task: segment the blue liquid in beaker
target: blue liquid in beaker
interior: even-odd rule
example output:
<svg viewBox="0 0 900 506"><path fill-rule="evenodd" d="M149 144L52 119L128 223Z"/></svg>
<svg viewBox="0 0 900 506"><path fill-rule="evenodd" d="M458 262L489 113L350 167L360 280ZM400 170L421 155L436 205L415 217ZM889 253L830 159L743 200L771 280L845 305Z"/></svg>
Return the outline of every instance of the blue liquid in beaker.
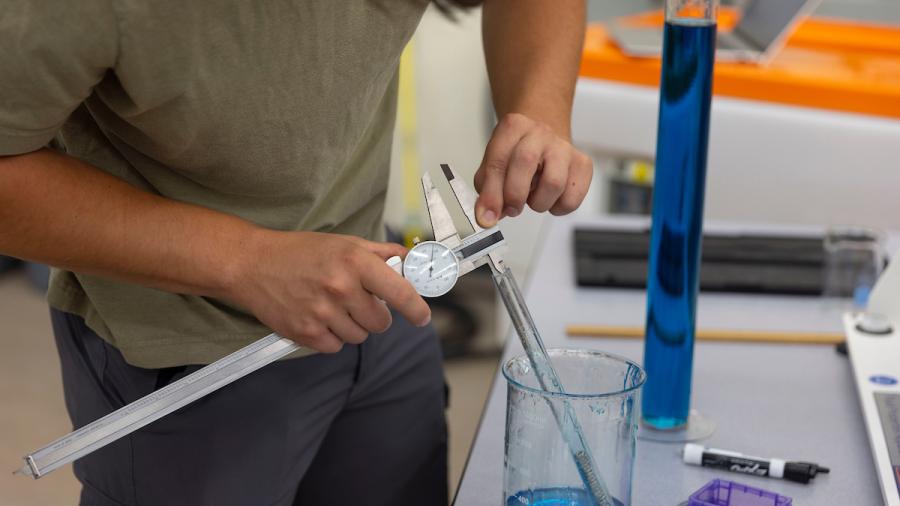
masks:
<svg viewBox="0 0 900 506"><path fill-rule="evenodd" d="M512 496L508 497L506 503L507 506L594 506L594 502L585 489L568 487L555 487L521 491ZM615 498L611 498L615 506L622 506L621 502Z"/></svg>
<svg viewBox="0 0 900 506"><path fill-rule="evenodd" d="M665 23L664 46L655 173L648 283L648 306L644 355L644 365L648 378L644 387L642 407L644 422L652 427L662 429L676 428L685 424L689 415L694 331L705 181L710 99L716 28L714 23L688 19Z"/></svg>

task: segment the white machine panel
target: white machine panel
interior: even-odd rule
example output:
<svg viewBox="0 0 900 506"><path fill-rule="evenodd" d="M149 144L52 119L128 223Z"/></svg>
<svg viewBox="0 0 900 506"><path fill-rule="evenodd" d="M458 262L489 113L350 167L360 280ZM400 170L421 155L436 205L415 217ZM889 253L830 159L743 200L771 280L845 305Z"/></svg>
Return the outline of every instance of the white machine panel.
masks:
<svg viewBox="0 0 900 506"><path fill-rule="evenodd" d="M862 330L874 328L861 323L862 315L848 312L844 317L844 324L855 380L882 491L886 506L900 506L900 334L895 321L890 332L885 332L882 325L873 326L880 332L872 333Z"/></svg>

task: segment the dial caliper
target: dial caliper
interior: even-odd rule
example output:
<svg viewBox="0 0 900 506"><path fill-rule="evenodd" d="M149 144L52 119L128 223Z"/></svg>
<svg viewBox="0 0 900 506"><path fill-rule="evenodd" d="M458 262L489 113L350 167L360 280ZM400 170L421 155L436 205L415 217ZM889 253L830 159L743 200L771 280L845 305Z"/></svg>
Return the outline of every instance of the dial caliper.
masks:
<svg viewBox="0 0 900 506"><path fill-rule="evenodd" d="M293 341L273 333L167 386L129 404L25 456L25 465L15 472L37 479L68 463L93 452L240 378L301 348ZM503 236L496 226L486 230L479 227L474 217L475 192L464 183L448 165L440 166L475 233L461 240L450 215L428 174L423 175L422 181L431 222L434 228L435 240L418 243L409 253L405 261L396 256L388 260L389 266L409 280L422 296L433 297L444 294L452 288L459 277L488 262L492 262L492 268L502 270L502 263L497 250L504 245Z"/></svg>
<svg viewBox="0 0 900 506"><path fill-rule="evenodd" d="M478 224L474 214L474 206L477 194L457 176L456 172L447 164L442 164L441 168L457 201L474 233L462 239L440 194L427 173L422 178L423 189L435 240L417 243L409 252L405 260L401 262L399 257L389 258L388 263L412 283L419 294L428 297L438 297L452 289L459 277L486 263L491 263L495 271L502 271L501 249L505 244L502 233L497 226L485 229Z"/></svg>

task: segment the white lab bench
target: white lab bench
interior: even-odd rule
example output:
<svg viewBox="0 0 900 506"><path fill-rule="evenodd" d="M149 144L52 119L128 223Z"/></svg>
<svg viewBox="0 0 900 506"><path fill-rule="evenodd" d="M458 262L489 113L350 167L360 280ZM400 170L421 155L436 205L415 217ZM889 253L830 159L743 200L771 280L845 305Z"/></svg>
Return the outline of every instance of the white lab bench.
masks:
<svg viewBox="0 0 900 506"><path fill-rule="evenodd" d="M633 487L634 506L675 506L713 478L730 479L793 497L795 505L836 506L881 504L881 497L848 358L837 353L833 346L748 343L698 342L695 349L692 405L716 421L719 429L704 444L760 456L812 461L831 468L830 475L820 475L809 485L731 473L682 464L679 446L638 440ZM566 337L564 326L577 323L642 326L645 318L645 294L644 290L579 288L575 284L572 231L576 225L647 227L647 219L571 218L550 219L538 244L542 244L524 294L547 346L598 349L641 361L642 342L638 340ZM841 332L841 309L816 297L726 294L701 294L698 305L699 328ZM454 504L458 506L496 506L505 503L502 492L506 391L505 379L497 372ZM522 353L518 339L508 338L502 360ZM769 232L796 230L787 227L740 227ZM735 230L735 226L709 224L705 230ZM891 236L888 251L897 250L897 236Z"/></svg>

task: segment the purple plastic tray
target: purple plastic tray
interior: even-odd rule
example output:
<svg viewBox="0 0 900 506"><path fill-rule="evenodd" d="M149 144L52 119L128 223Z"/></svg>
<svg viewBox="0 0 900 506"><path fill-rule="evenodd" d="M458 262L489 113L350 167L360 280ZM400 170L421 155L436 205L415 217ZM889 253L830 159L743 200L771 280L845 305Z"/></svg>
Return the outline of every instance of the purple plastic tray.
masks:
<svg viewBox="0 0 900 506"><path fill-rule="evenodd" d="M714 479L690 496L688 506L792 506L792 498L783 496L767 491L726 480Z"/></svg>

